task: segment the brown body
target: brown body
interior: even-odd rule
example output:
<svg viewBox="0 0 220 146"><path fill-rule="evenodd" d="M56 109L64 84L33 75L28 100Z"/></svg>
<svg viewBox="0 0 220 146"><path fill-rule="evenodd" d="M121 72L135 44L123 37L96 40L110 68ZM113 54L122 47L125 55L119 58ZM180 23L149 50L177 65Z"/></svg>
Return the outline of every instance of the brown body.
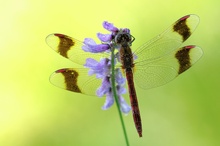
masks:
<svg viewBox="0 0 220 146"><path fill-rule="evenodd" d="M133 55L129 44L125 41L124 44L122 41L121 46L120 50L119 48L120 59L122 66L122 67L125 72L128 84L129 93L132 110L134 122L138 133L141 138L142 136L142 125L141 120L140 113L138 105L138 101L134 84L133 79L133 69L134 65L133 60Z"/></svg>

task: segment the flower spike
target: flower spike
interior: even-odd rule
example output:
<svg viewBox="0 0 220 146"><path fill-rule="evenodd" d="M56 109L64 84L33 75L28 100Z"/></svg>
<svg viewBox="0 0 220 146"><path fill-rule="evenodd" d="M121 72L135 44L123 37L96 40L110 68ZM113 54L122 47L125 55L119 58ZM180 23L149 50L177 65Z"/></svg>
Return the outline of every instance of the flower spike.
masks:
<svg viewBox="0 0 220 146"><path fill-rule="evenodd" d="M105 110L109 108L113 105L114 101L114 97L112 92L112 88L116 88L118 99L121 109L122 112L127 113L131 110L131 108L126 102L122 96L122 94L126 94L126 89L123 87L126 81L123 77L121 72L119 68L114 70L115 74L115 77L116 87L112 87L112 85L110 81L111 75L111 57L108 58L102 58L99 62L91 58L87 58L86 62L84 66L90 69L88 73L90 75L91 75L95 74L97 79L102 79L102 83L100 87L98 88L96 92L97 96L101 97L105 95L106 95L106 100L102 108L103 109ZM89 38L85 38L84 40L84 44L85 44L82 48L84 51L94 53L111 52L111 47L116 47L117 49L117 46L114 39L116 34L119 32L119 29L114 26L113 24L106 21L103 22L103 27L109 31L111 32L111 34L107 34L97 33L97 36L101 42L104 42L101 44L96 44L96 43L93 39ZM130 33L130 30L125 28L126 29L121 29L120 31L128 33ZM118 55L116 55L114 63L116 64L118 59Z"/></svg>

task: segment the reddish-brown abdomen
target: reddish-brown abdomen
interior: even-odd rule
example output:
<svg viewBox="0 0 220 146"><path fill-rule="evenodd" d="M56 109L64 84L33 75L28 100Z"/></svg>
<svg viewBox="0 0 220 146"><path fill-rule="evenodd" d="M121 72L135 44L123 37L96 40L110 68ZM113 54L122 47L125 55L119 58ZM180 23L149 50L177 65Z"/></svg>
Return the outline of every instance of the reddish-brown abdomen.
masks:
<svg viewBox="0 0 220 146"><path fill-rule="evenodd" d="M132 69L130 68L126 68L128 69L125 69L127 81L128 82L128 86L130 99L133 115L133 117L137 131L140 137L142 137L142 125L141 120L140 113L138 105L138 99L137 101L136 91L134 86L133 77Z"/></svg>

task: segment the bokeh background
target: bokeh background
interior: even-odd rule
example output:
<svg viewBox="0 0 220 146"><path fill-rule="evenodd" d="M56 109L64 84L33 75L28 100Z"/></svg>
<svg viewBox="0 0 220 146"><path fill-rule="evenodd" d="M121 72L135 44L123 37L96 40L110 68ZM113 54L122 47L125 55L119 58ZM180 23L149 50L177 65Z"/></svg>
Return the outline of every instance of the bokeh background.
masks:
<svg viewBox="0 0 220 146"><path fill-rule="evenodd" d="M96 32L106 32L102 27L102 22L106 20L113 22L116 26L129 28L136 39L133 45L134 49L160 33L182 16L193 13L199 15L201 20L197 29L185 44L195 44L203 48L204 54L200 61L188 71L167 85L149 90L143 90L137 87L139 101L143 124L143 138L139 138L136 132L131 114L124 117L129 139L131 146L220 146L220 140L220 87L220 49L219 45L220 35L220 0L179 0L157 0L153 1L137 0L113 0L109 1L93 0L64 0L60 1L50 0L11 0L5 1L1 0L0 11L0 64L1 68L0 75L0 145L5 146L101 146L123 146L125 142L115 104L110 110L104 111L100 109L106 99L78 94L54 87L49 81L49 76L54 70L65 67L78 67L74 63L60 56L46 45L45 38L48 34L56 32L63 33L82 40L86 37L96 38ZM125 99L129 102L127 94Z"/></svg>

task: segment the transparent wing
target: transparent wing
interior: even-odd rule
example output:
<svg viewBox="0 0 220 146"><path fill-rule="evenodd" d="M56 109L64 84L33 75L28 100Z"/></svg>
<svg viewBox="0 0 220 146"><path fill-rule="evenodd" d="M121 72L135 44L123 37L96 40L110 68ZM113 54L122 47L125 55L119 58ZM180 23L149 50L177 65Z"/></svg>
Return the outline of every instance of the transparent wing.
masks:
<svg viewBox="0 0 220 146"><path fill-rule="evenodd" d="M108 58L110 54L106 53L95 53L85 52L82 50L82 46L86 44L82 44L84 43L76 39L63 34L53 33L55 34L51 34L46 37L46 42L51 48L64 57L69 59L74 62L81 65L84 65L87 58L92 58L98 61L100 61L101 58Z"/></svg>
<svg viewBox="0 0 220 146"><path fill-rule="evenodd" d="M161 34L143 45L141 47L134 51L134 56L137 56L137 59L135 61L135 74L134 72L135 81L139 87L144 88L142 89L147 89L159 86L165 84L170 81L189 68L203 55L202 50L198 47L191 45L192 46L187 46L180 48L179 47L184 41L188 39L197 26L199 22L199 17L195 15L188 15L183 17L178 20L165 31Z"/></svg>
<svg viewBox="0 0 220 146"><path fill-rule="evenodd" d="M135 68L135 72L134 77L135 75L135 81L139 87L144 88L142 89L147 89L163 85L174 79L176 77L188 69L201 58L202 54L203 54L202 49L196 46L185 46L164 56L154 60L147 62L144 66Z"/></svg>
<svg viewBox="0 0 220 146"><path fill-rule="evenodd" d="M96 91L101 85L102 80L101 79L97 79L95 75L90 76L89 74L88 76L88 69L86 68L63 68L65 69L60 69L54 72L50 77L50 82L56 86L73 92L96 96Z"/></svg>

